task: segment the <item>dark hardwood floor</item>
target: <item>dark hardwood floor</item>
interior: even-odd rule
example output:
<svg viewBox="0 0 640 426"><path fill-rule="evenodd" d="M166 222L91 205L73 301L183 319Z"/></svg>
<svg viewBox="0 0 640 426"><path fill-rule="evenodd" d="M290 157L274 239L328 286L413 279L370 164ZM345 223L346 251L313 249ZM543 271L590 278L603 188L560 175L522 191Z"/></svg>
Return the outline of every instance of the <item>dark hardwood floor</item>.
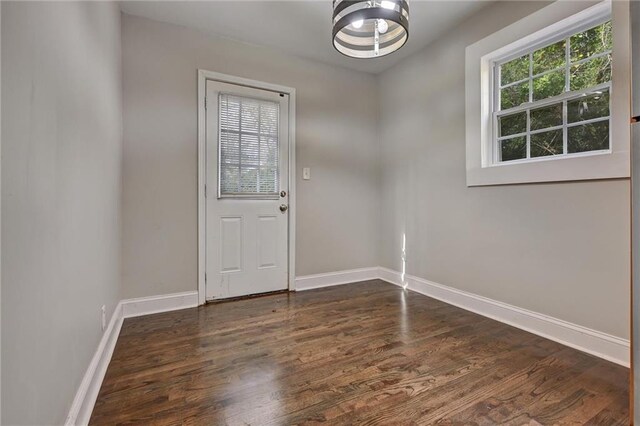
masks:
<svg viewBox="0 0 640 426"><path fill-rule="evenodd" d="M273 295L136 318L126 319L91 418L91 424L204 424L208 425L375 424L514 424L518 425L585 424L602 425L629 424L628 369L523 331L380 281L366 282L297 293Z"/></svg>

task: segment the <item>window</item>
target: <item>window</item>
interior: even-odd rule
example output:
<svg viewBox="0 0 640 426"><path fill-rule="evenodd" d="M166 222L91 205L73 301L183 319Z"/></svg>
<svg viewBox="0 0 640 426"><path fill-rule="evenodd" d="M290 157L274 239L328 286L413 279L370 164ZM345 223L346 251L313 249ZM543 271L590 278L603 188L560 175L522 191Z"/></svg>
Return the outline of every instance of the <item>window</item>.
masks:
<svg viewBox="0 0 640 426"><path fill-rule="evenodd" d="M275 102L231 95L222 93L219 96L219 171L219 197L232 196L269 197L277 196L278 189L279 104Z"/></svg>
<svg viewBox="0 0 640 426"><path fill-rule="evenodd" d="M563 156L589 152L604 152L610 149L610 100L612 49L612 36L611 21L606 22L575 32L569 36L536 48L532 48L494 63L494 107L495 163Z"/></svg>
<svg viewBox="0 0 640 426"><path fill-rule="evenodd" d="M630 50L630 19L628 2L605 1L596 4L583 2L554 2L468 46L465 55L465 88L466 174L468 186L626 178L630 177Z"/></svg>

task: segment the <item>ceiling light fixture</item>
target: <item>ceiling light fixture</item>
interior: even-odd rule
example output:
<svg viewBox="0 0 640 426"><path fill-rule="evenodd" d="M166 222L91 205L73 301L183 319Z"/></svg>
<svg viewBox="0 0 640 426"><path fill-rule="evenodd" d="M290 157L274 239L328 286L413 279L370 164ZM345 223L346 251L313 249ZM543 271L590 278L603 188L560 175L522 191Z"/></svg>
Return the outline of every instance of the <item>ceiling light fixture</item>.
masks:
<svg viewBox="0 0 640 426"><path fill-rule="evenodd" d="M362 58L373 58L387 55L399 49L406 43L409 33L409 11L408 0L333 0L333 46L341 53L349 57Z"/></svg>

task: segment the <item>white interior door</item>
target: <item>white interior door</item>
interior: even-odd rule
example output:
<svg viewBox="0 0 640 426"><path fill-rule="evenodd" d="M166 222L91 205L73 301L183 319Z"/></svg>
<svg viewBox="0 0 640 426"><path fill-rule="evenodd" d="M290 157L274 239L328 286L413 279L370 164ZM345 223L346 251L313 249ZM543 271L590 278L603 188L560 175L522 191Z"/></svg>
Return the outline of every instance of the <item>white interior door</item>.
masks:
<svg viewBox="0 0 640 426"><path fill-rule="evenodd" d="M289 140L288 129L289 95L209 80L206 86L206 270L206 299L212 300L288 289L288 180Z"/></svg>

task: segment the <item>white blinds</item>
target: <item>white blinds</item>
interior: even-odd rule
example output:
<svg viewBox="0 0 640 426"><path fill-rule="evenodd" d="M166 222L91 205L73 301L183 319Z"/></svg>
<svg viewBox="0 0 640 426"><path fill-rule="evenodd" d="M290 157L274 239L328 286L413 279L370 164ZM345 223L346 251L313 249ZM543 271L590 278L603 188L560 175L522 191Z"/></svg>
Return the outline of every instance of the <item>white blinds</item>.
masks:
<svg viewBox="0 0 640 426"><path fill-rule="evenodd" d="M278 193L278 157L279 135L278 131L279 115L279 103L221 93L219 97L219 187L220 195L272 195Z"/></svg>

